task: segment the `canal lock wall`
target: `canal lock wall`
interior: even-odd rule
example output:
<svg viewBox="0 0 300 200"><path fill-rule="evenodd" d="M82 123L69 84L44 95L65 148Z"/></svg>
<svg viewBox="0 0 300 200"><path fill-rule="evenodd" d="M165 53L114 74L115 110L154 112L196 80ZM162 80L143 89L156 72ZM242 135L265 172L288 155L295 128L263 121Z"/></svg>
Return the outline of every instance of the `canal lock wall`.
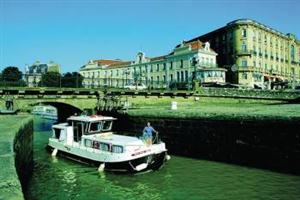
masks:
<svg viewBox="0 0 300 200"><path fill-rule="evenodd" d="M1 176L0 191L0 199L22 199L26 198L25 194L27 189L28 182L32 173L33 167L33 121L31 117L27 117L9 116L1 122L1 126L6 127L2 133L2 137L0 139L1 143L1 154L0 156L1 164L0 178Z"/></svg>
<svg viewBox="0 0 300 200"><path fill-rule="evenodd" d="M287 173L300 174L300 121L294 120L227 120L197 119L172 119L160 118L134 117L126 115L117 115L119 119L115 125L117 132L126 132L132 135L138 136L142 136L142 131L148 120L152 125L158 131L161 138L166 144L169 154L209 160L236 164L240 165L260 168Z"/></svg>

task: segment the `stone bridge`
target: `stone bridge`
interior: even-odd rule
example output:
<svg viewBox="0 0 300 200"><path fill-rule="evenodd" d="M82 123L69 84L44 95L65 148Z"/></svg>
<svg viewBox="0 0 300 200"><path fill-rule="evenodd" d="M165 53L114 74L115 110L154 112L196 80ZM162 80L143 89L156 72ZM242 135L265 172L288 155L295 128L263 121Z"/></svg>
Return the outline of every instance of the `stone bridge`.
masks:
<svg viewBox="0 0 300 200"><path fill-rule="evenodd" d="M97 104L99 97L104 94L100 91L90 90L81 89L83 90L70 90L39 89L0 89L0 109L5 109L5 102L8 98L12 98L14 101L14 109L18 109L23 112L30 112L34 106L39 105L50 105L56 107L58 112L58 118L60 121L71 115L76 114L74 113L80 114L84 110L94 110Z"/></svg>
<svg viewBox="0 0 300 200"><path fill-rule="evenodd" d="M56 107L58 111L59 119L62 119L75 113L81 113L84 109L90 110L96 108L98 100L106 96L110 97L115 96L142 96L149 97L147 96L170 97L181 97L185 98L194 97L211 97L255 99L275 100L296 102L299 103L300 99L300 92L286 91L273 91L251 90L227 88L200 88L200 90L192 91L179 91L149 90L139 91L119 89L102 90L96 89L72 88L0 88L0 109L4 107L6 98L14 98L15 108L23 111L30 112L33 106L40 104L49 105ZM114 101L110 106L116 106Z"/></svg>

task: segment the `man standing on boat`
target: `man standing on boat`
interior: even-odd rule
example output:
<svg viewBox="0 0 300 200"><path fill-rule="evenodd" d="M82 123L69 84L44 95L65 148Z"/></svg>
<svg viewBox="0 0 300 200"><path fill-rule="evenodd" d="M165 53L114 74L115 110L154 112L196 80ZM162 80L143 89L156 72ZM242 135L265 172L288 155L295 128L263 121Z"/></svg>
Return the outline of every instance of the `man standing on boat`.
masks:
<svg viewBox="0 0 300 200"><path fill-rule="evenodd" d="M152 143L153 134L151 133L153 132L157 134L158 134L158 131L157 131L151 126L150 122L147 122L147 126L143 129L143 136L145 140L147 145L151 145Z"/></svg>

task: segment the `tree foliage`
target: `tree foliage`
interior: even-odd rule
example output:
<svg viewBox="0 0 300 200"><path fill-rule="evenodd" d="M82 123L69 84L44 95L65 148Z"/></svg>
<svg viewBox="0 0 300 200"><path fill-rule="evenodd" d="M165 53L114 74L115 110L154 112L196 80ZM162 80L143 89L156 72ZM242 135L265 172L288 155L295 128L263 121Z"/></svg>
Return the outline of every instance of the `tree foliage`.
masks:
<svg viewBox="0 0 300 200"><path fill-rule="evenodd" d="M2 80L4 81L13 82L17 82L21 80L22 80L22 73L18 68L13 66L8 66L10 67L6 67L2 72Z"/></svg>
<svg viewBox="0 0 300 200"><path fill-rule="evenodd" d="M47 87L60 87L61 85L61 77L60 73L56 72L48 72L44 74L42 74L42 75L40 83L40 86Z"/></svg>
<svg viewBox="0 0 300 200"><path fill-rule="evenodd" d="M83 77L77 72L68 72L64 74L62 78L62 87L69 87L73 88L82 87Z"/></svg>
<svg viewBox="0 0 300 200"><path fill-rule="evenodd" d="M18 68L13 66L8 66L10 67L6 67L0 74L0 85L1 87L6 86L12 86L16 87L25 86L26 84L24 80L22 78L22 73Z"/></svg>

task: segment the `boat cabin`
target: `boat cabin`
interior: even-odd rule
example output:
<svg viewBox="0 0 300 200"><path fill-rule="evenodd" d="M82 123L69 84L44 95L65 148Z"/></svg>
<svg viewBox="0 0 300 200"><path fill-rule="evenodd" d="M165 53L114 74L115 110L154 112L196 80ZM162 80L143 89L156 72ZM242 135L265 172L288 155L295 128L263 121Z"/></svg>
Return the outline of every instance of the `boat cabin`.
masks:
<svg viewBox="0 0 300 200"><path fill-rule="evenodd" d="M66 141L67 143L78 142L80 142L83 135L89 135L107 133L111 131L113 121L117 119L111 117L92 115L94 116L71 116L71 117L67 119L67 123L59 124L53 126L53 137L61 141L67 140Z"/></svg>

